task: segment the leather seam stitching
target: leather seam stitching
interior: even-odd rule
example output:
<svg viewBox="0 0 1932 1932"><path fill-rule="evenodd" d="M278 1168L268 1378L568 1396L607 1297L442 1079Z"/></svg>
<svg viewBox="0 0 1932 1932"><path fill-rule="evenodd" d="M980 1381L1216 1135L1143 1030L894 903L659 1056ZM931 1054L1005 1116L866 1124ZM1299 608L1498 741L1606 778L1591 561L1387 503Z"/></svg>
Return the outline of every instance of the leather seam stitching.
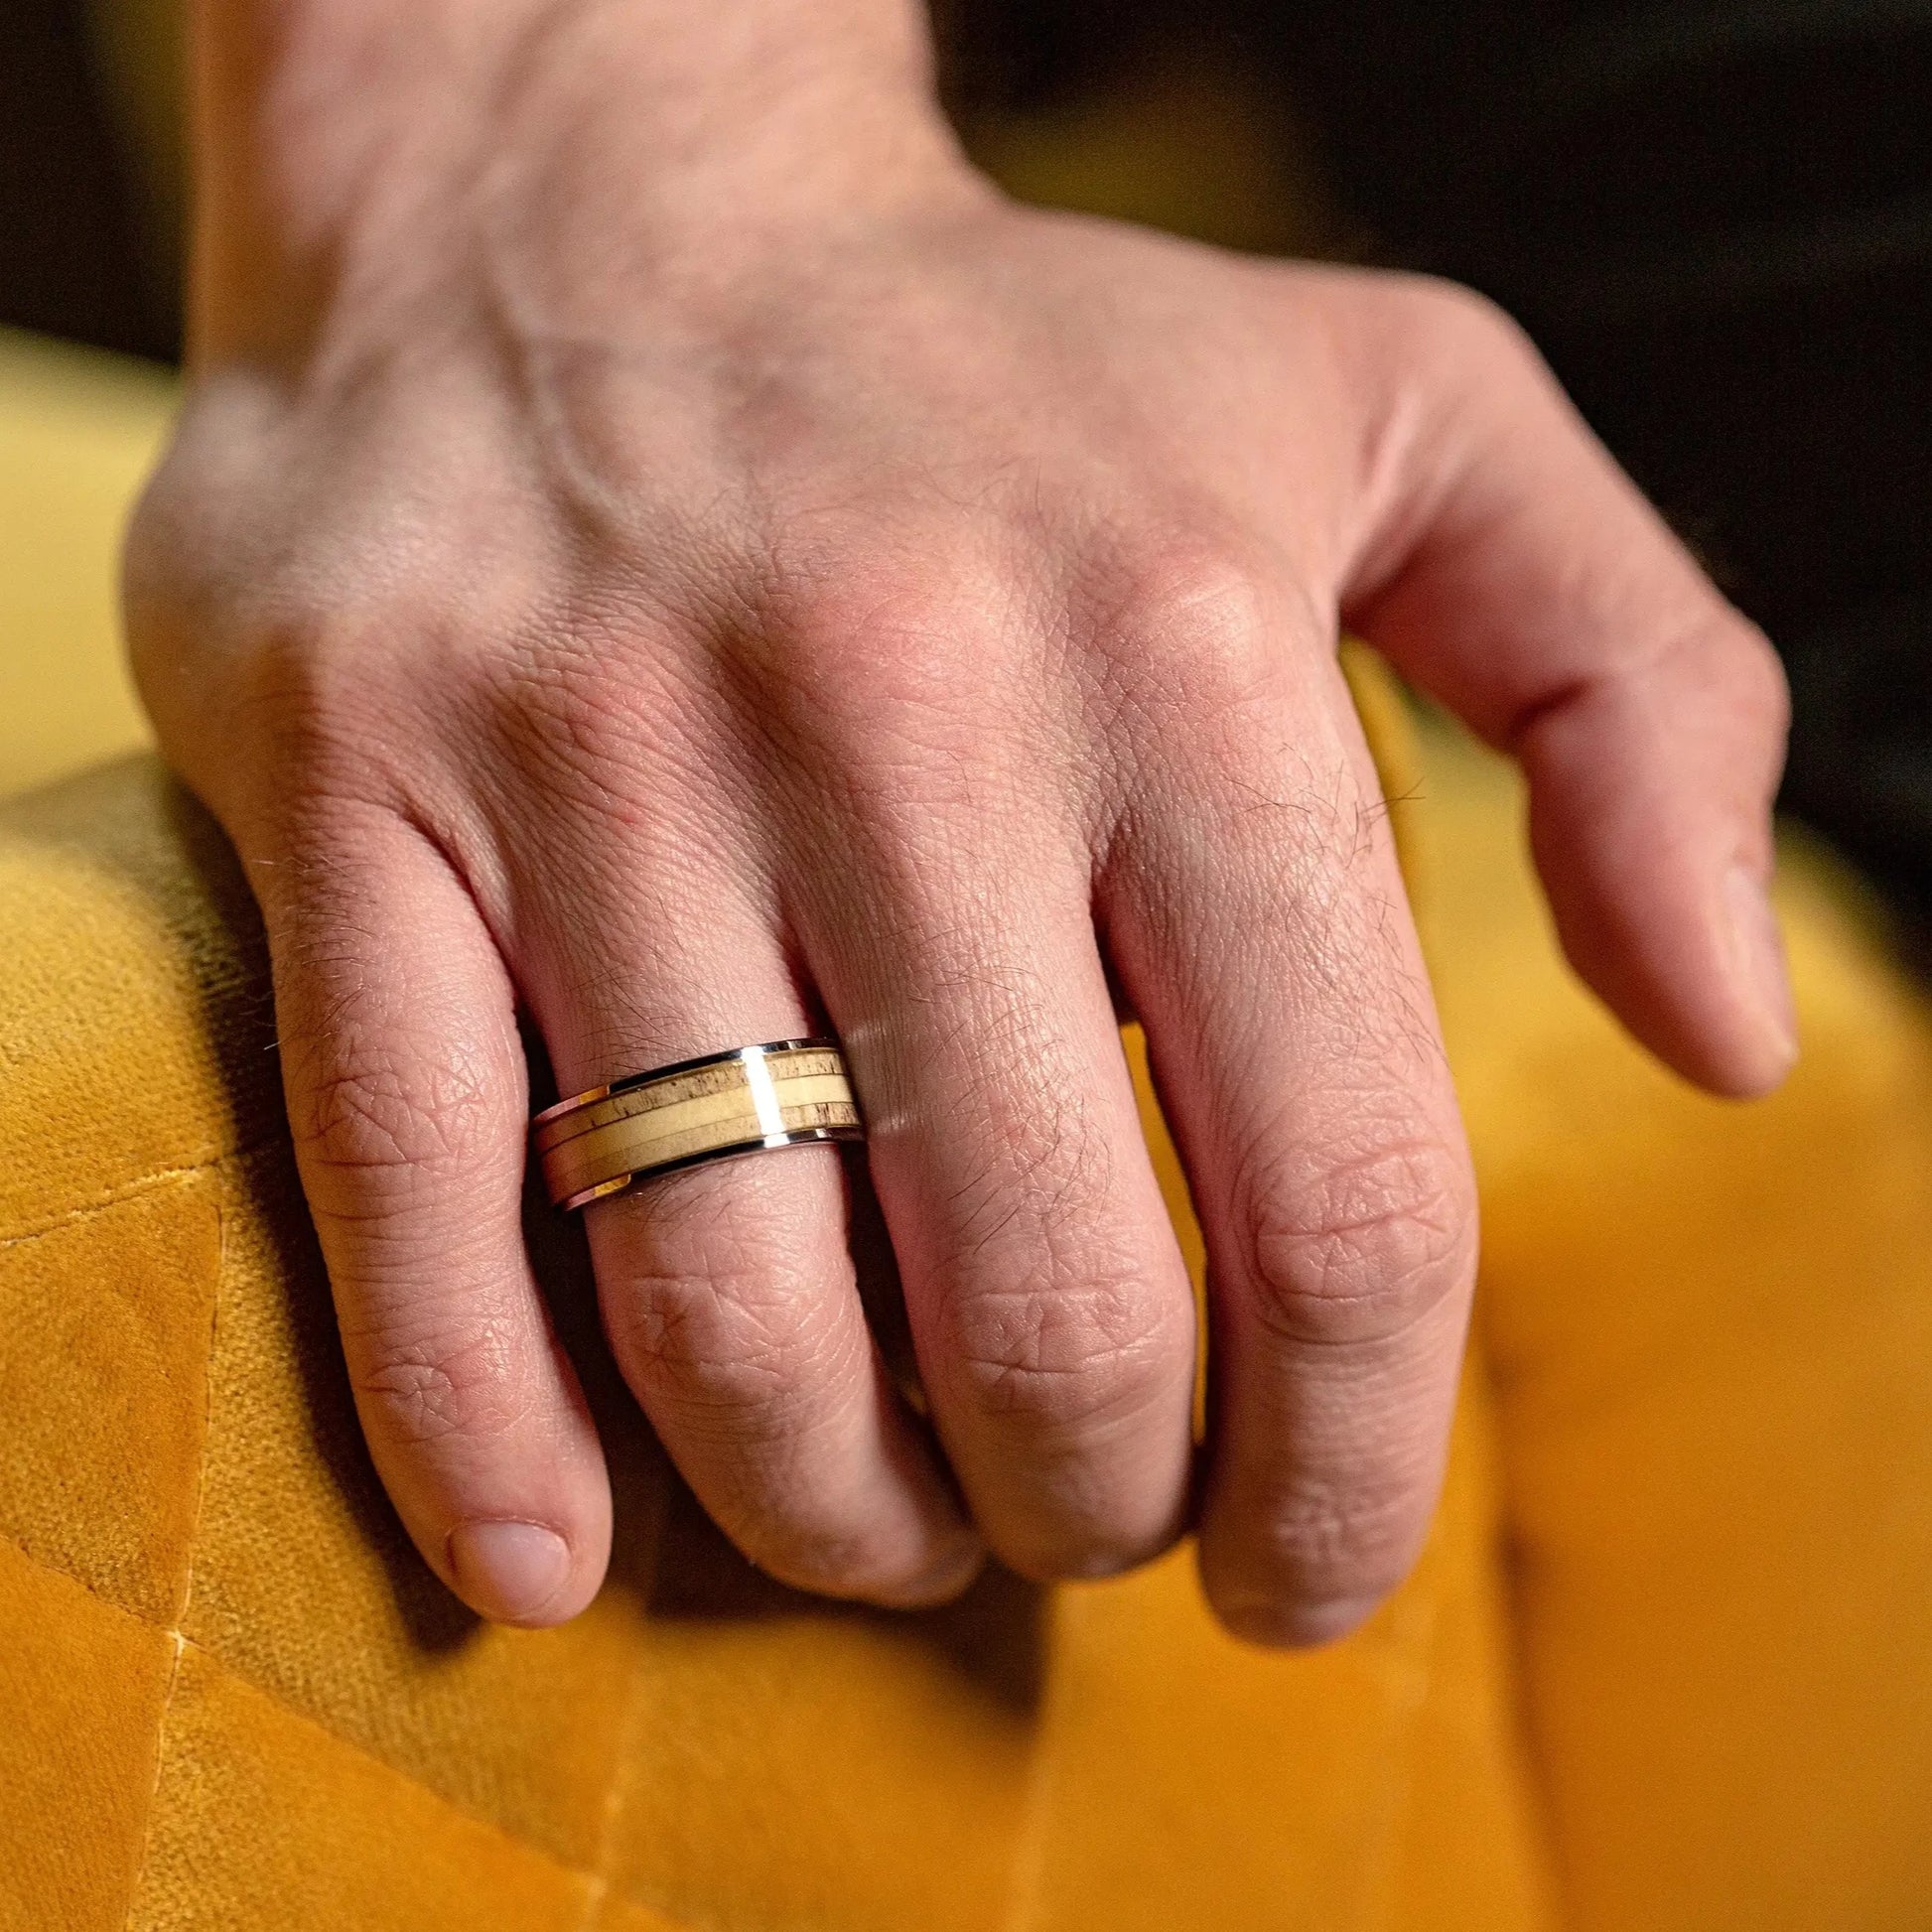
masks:
<svg viewBox="0 0 1932 1932"><path fill-rule="evenodd" d="M335 1729L279 1692L264 1685L203 1643L106 1596L84 1579L23 1546L11 1531L0 1531L0 1537L29 1563L78 1587L112 1613L174 1639L177 1647L168 1692L171 1701L183 1654L192 1649L218 1673L265 1699L280 1711L417 1790L455 1816L486 1832L570 1877L595 1885L600 1875L587 1866L570 1862L499 1822L476 1813L396 1765L362 1743ZM695 1922L675 1918L661 1906L620 1887L622 1902L659 1917L669 1932L700 1932ZM161 1781L158 1759L156 1785Z"/></svg>
<svg viewBox="0 0 1932 1932"><path fill-rule="evenodd" d="M160 1169L134 1177L54 1216L16 1228L0 1236L0 1252L38 1240L121 1206L221 1168L228 1163L248 1159L275 1143L270 1138Z"/></svg>

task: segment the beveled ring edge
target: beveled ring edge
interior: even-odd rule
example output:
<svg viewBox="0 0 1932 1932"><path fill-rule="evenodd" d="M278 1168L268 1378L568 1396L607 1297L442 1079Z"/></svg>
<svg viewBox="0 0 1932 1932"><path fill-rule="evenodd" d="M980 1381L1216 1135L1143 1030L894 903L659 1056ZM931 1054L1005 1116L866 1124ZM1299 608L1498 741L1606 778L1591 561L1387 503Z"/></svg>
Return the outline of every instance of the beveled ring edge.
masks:
<svg viewBox="0 0 1932 1932"><path fill-rule="evenodd" d="M863 1143L867 1135L863 1125L786 1130L783 1134L737 1141L636 1170L552 1201L553 1208L562 1212L574 1211L604 1197L616 1195L642 1181L727 1159L795 1146L830 1143Z"/></svg>

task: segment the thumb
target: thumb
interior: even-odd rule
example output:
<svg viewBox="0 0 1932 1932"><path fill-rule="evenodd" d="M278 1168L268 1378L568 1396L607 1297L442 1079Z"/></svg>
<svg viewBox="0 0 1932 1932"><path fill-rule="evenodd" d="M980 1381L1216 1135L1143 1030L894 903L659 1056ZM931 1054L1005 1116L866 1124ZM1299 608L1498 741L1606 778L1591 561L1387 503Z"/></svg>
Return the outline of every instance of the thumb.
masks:
<svg viewBox="0 0 1932 1932"><path fill-rule="evenodd" d="M1344 617L1414 681L1520 762L1529 781L1531 845L1568 958L1638 1038L1686 1076L1724 1095L1758 1095L1780 1082L1797 1051L1783 949L1766 892L1774 858L1771 806L1782 767L1788 704L1782 671L1767 641L1725 599L1587 428L1520 331L1476 296L1429 282L1402 282L1355 341L1380 424Z"/></svg>

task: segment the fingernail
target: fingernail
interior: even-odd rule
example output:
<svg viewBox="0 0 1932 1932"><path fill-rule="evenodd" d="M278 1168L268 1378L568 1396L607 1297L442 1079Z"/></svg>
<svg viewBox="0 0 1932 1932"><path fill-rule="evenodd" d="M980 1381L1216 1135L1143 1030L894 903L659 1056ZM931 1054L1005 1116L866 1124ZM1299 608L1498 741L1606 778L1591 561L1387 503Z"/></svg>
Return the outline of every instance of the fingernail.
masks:
<svg viewBox="0 0 1932 1932"><path fill-rule="evenodd" d="M515 1623L536 1617L555 1598L570 1569L570 1551L562 1538L546 1527L528 1521L473 1521L459 1525L449 1536L449 1555L460 1592L473 1607L491 1620Z"/></svg>
<svg viewBox="0 0 1932 1932"><path fill-rule="evenodd" d="M894 1599L903 1607L912 1608L934 1605L950 1601L964 1590L982 1569L985 1561L985 1547L975 1536L951 1545L920 1574L907 1582Z"/></svg>
<svg viewBox="0 0 1932 1932"><path fill-rule="evenodd" d="M1231 1634L1250 1643L1270 1648L1306 1648L1325 1645L1351 1633L1369 1619L1383 1599L1374 1595L1336 1598L1321 1602L1297 1602L1264 1595L1239 1597L1216 1603L1218 1617Z"/></svg>
<svg viewBox="0 0 1932 1932"><path fill-rule="evenodd" d="M1741 864L1732 868L1725 883L1737 966L1787 1065L1796 1058L1798 1047L1796 1018L1783 937L1763 883Z"/></svg>

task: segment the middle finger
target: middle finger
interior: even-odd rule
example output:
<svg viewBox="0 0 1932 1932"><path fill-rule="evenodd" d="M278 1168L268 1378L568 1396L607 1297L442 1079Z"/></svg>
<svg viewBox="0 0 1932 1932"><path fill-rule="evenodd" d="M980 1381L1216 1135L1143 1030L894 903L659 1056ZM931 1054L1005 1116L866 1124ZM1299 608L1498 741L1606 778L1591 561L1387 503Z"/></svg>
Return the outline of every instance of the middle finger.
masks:
<svg viewBox="0 0 1932 1932"><path fill-rule="evenodd" d="M1008 1565L1034 1578L1104 1575L1155 1555L1180 1533L1186 1506L1195 1340L1192 1295L1142 1138L1130 1079L1088 910L1087 857L997 811L932 805L917 815L915 841L885 831L855 874L868 882L864 918L827 896L799 913L820 989L851 1052L869 1113L871 1165L903 1279L908 1319L935 1422L983 1536Z"/></svg>

